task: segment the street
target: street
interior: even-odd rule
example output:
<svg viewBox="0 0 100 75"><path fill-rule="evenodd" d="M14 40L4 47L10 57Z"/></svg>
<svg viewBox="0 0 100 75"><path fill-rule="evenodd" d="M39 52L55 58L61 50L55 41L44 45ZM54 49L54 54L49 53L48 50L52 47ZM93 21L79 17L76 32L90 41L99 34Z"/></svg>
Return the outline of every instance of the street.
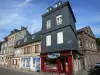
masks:
<svg viewBox="0 0 100 75"><path fill-rule="evenodd" d="M8 69L0 67L0 75L38 75L36 74L25 72L18 71L16 70Z"/></svg>

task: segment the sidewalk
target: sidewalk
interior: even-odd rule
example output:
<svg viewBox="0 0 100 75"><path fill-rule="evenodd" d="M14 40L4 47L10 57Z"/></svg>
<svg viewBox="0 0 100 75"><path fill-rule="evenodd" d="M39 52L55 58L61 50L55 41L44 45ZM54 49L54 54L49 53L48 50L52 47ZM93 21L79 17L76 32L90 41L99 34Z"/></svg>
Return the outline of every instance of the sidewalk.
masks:
<svg viewBox="0 0 100 75"><path fill-rule="evenodd" d="M0 66L0 67L13 70L23 72L30 73L34 75L65 75L63 74L52 73L44 72L46 73L42 72L36 72L29 69L24 68L20 68L10 67L4 66Z"/></svg>
<svg viewBox="0 0 100 75"><path fill-rule="evenodd" d="M10 67L4 66L0 66L0 67L13 70L23 72L30 73L34 75L66 75L64 74L51 73L45 72L46 73L42 72L36 72L29 69L23 68ZM88 75L88 70L85 70L81 72L76 75Z"/></svg>

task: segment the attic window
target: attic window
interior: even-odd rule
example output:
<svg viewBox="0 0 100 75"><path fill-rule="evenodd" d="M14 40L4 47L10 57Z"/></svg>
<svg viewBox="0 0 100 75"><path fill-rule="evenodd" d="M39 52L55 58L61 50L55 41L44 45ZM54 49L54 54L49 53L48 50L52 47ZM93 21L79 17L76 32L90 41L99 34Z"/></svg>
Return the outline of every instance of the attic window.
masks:
<svg viewBox="0 0 100 75"><path fill-rule="evenodd" d="M25 43L27 40L27 38L25 38L24 41Z"/></svg>
<svg viewBox="0 0 100 75"><path fill-rule="evenodd" d="M47 12L51 11L53 8L52 6L51 6L47 8Z"/></svg>
<svg viewBox="0 0 100 75"><path fill-rule="evenodd" d="M61 1L60 1L56 3L55 6L56 7L60 6L62 3Z"/></svg>
<svg viewBox="0 0 100 75"><path fill-rule="evenodd" d="M20 41L18 41L18 44L20 44Z"/></svg>
<svg viewBox="0 0 100 75"><path fill-rule="evenodd" d="M32 39L36 38L35 37L35 35L32 35Z"/></svg>

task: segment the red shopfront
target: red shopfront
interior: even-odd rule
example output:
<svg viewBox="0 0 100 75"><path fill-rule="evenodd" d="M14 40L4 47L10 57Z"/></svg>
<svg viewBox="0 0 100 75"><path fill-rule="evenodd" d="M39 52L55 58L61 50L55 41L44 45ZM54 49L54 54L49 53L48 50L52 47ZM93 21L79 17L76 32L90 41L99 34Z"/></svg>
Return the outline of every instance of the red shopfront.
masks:
<svg viewBox="0 0 100 75"><path fill-rule="evenodd" d="M40 57L41 55L41 71L46 72L54 72L59 74L64 73L66 74L64 75L72 75L73 70L72 67L72 51L61 51L63 52L59 52L60 56L56 58L51 59L51 58L48 57L48 54L50 53L41 53ZM49 62L49 66L48 64ZM51 66L51 64L52 64L52 65Z"/></svg>

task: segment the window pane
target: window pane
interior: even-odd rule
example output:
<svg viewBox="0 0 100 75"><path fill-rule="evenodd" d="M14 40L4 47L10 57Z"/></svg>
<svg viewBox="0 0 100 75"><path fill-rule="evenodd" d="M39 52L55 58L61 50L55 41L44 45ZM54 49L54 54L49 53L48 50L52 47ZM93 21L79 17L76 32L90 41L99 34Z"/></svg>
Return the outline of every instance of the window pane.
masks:
<svg viewBox="0 0 100 75"><path fill-rule="evenodd" d="M39 50L39 45L35 45L35 52L38 52Z"/></svg>
<svg viewBox="0 0 100 75"><path fill-rule="evenodd" d="M62 23L62 15L58 15L56 18L57 25L63 24Z"/></svg>
<svg viewBox="0 0 100 75"><path fill-rule="evenodd" d="M49 19L48 21L47 19L46 26L47 29L51 28L51 19Z"/></svg>
<svg viewBox="0 0 100 75"><path fill-rule="evenodd" d="M63 43L63 32L58 32L57 35L57 44L59 44Z"/></svg>
<svg viewBox="0 0 100 75"><path fill-rule="evenodd" d="M46 36L46 46L50 46L51 44L51 35L47 35L49 36Z"/></svg>

